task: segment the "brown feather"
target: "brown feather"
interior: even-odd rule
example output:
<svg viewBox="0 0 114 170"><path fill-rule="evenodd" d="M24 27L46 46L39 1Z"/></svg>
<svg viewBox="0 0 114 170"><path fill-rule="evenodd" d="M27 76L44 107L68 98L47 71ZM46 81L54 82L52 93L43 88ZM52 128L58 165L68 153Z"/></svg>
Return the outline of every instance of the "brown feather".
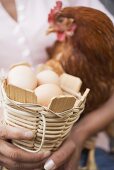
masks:
<svg viewBox="0 0 114 170"><path fill-rule="evenodd" d="M112 23L110 19L103 13L97 10L85 7L68 7L63 9L59 15L63 17L73 18L74 19L77 26L77 28L73 36L68 38L67 39L66 41L62 42L57 41L52 48L53 49L52 56L50 56L60 62L66 72L75 76L77 76L81 78L83 82L82 91L83 92L86 88L90 88L91 90L90 94L88 98L87 103L86 112L89 112L97 108L102 104L109 98L112 93L114 86L114 28Z"/></svg>

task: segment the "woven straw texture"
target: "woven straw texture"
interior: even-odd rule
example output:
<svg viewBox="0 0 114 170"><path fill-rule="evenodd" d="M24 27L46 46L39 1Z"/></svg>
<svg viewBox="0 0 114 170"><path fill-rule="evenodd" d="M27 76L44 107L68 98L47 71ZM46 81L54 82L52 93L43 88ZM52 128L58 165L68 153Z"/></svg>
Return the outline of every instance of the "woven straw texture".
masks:
<svg viewBox="0 0 114 170"><path fill-rule="evenodd" d="M73 125L79 118L84 109L87 96L89 92L88 88L83 95L79 95L79 94L74 96L72 95L68 95L68 93L71 94L65 87L65 93L67 90L67 95L54 98L51 102L50 106L48 108L46 107L40 106L31 102L32 103L25 103L13 100L11 100L15 98L10 95L13 95L11 89L5 84L7 83L2 83L2 89L1 87L2 95L2 103L4 110L5 119L5 123L9 125L22 128L26 128L32 130L34 133L34 139L31 141L22 141L14 140L13 143L17 146L27 151L32 152L37 152L42 150L44 151L48 150L55 151L67 137L69 134ZM13 88L13 92L15 91ZM19 91L17 91L16 96L18 92ZM63 90L64 92L64 87Z"/></svg>

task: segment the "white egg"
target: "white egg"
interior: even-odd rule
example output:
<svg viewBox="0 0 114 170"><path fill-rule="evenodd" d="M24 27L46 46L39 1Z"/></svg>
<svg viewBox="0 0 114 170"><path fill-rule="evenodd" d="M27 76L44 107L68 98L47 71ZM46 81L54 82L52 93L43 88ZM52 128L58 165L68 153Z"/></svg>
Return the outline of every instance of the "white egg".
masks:
<svg viewBox="0 0 114 170"><path fill-rule="evenodd" d="M37 78L38 82L39 85L46 84L50 83L59 85L59 78L58 73L57 75L54 71L50 70L43 70L45 71L41 71L41 72L37 74Z"/></svg>
<svg viewBox="0 0 114 170"><path fill-rule="evenodd" d="M62 95L62 91L61 91L60 87L55 84L45 84L41 85L35 89L35 94L37 97L38 104L42 105L43 106L48 106L52 98L57 96Z"/></svg>
<svg viewBox="0 0 114 170"><path fill-rule="evenodd" d="M32 71L30 67L26 65L18 65L14 67L9 71L8 76L8 84L15 85L13 86L19 87L23 89L27 89L32 90L36 88L37 86L37 79L35 75Z"/></svg>

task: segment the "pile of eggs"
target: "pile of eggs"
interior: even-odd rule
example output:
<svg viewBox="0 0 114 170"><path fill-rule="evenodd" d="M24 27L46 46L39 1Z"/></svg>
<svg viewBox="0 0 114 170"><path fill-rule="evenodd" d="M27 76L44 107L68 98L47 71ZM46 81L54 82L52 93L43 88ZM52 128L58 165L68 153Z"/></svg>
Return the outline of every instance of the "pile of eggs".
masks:
<svg viewBox="0 0 114 170"><path fill-rule="evenodd" d="M30 66L26 65L17 65L10 69L9 73L8 74L7 81L9 85L14 85L14 86L27 90L35 91L34 92L37 97L37 100L38 104L44 106L48 106L52 98L57 96L62 95L62 91L60 87L59 86L59 78L58 74L53 71L48 69L46 70L44 70L36 74L35 74Z"/></svg>

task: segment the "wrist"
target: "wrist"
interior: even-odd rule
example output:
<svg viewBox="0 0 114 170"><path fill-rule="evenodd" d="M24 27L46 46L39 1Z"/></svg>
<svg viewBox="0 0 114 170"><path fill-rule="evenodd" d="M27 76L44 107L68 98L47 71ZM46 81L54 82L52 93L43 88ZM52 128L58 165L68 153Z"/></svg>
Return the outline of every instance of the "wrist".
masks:
<svg viewBox="0 0 114 170"><path fill-rule="evenodd" d="M79 123L73 127L71 134L71 136L74 142L77 142L77 139L79 143L83 145L85 142L90 136L89 132L87 130L84 126L83 124Z"/></svg>

